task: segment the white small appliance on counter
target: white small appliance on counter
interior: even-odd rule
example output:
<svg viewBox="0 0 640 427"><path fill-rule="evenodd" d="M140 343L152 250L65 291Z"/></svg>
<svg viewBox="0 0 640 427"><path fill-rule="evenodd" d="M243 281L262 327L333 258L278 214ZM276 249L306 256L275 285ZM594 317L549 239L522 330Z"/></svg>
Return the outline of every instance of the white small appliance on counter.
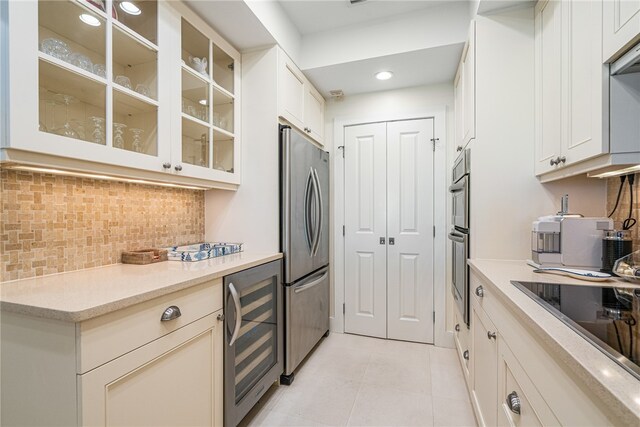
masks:
<svg viewBox="0 0 640 427"><path fill-rule="evenodd" d="M538 268L543 267L577 267L591 269L599 269L602 264L602 240L605 230L613 229L613 220L603 217L584 217L578 214L569 214L568 209L568 194L562 198L562 210L555 215L543 216L532 223L532 258L530 264Z"/></svg>

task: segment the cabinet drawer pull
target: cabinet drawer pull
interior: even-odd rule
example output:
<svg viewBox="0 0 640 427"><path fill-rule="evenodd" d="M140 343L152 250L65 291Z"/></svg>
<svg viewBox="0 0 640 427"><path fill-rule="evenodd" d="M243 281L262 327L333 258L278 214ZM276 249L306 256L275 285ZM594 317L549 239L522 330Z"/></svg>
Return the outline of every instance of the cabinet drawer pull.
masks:
<svg viewBox="0 0 640 427"><path fill-rule="evenodd" d="M519 415L521 412L521 404L520 399L517 394L516 391L512 391L506 398L506 402L510 410L514 413Z"/></svg>
<svg viewBox="0 0 640 427"><path fill-rule="evenodd" d="M456 332L459 332L460 330L460 324L456 324L454 328Z"/></svg>
<svg viewBox="0 0 640 427"><path fill-rule="evenodd" d="M175 319L181 316L181 312L178 306L173 305L167 308L166 308L161 317L161 321L170 321Z"/></svg>
<svg viewBox="0 0 640 427"><path fill-rule="evenodd" d="M478 297L482 298L484 295L484 290L482 286L478 286L475 291L475 293Z"/></svg>
<svg viewBox="0 0 640 427"><path fill-rule="evenodd" d="M496 332L492 332L488 331L487 334L488 339L496 339L497 335Z"/></svg>
<svg viewBox="0 0 640 427"><path fill-rule="evenodd" d="M467 350L466 349L463 353L463 357L465 360L469 360L469 351Z"/></svg>

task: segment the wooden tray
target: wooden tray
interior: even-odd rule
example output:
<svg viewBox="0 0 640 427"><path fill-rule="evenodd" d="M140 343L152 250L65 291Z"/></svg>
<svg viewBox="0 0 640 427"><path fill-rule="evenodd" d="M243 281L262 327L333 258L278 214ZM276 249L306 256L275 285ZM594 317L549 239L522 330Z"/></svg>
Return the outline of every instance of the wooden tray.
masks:
<svg viewBox="0 0 640 427"><path fill-rule="evenodd" d="M122 263L129 264L136 264L141 265L160 262L168 260L168 251L164 249L159 249L152 248L148 249L145 249L133 251L124 251L122 254Z"/></svg>

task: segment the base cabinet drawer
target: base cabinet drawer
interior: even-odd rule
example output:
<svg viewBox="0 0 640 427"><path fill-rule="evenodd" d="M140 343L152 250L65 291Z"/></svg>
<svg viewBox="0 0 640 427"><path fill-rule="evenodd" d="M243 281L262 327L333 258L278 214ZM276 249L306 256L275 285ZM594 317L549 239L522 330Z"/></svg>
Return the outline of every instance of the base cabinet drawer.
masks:
<svg viewBox="0 0 640 427"><path fill-rule="evenodd" d="M84 373L114 359L119 356L174 331L223 307L222 298L222 279L217 279L183 290L166 295L83 322L78 325L79 331L80 353L78 363L78 373Z"/></svg>
<svg viewBox="0 0 640 427"><path fill-rule="evenodd" d="M511 351L503 340L498 345L499 356L498 379L498 412L497 416L498 426L560 426L559 422L516 359Z"/></svg>
<svg viewBox="0 0 640 427"><path fill-rule="evenodd" d="M222 337L223 323L217 318L219 311L126 354L89 372L77 377L81 411L79 425L104 426L140 426L144 425L163 426L222 426L222 379L220 374L223 370Z"/></svg>

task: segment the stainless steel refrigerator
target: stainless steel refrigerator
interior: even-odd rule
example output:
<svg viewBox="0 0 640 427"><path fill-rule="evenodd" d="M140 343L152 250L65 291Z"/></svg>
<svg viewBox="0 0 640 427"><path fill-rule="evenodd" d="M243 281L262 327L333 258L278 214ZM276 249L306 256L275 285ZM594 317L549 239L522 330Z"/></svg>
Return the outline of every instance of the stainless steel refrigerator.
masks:
<svg viewBox="0 0 640 427"><path fill-rule="evenodd" d="M294 377L294 371L323 336L329 333L329 154L318 148L302 134L288 126L280 126L280 151L281 249L284 254L283 284L284 288L285 358L285 368L280 380L282 384L290 384Z"/></svg>

